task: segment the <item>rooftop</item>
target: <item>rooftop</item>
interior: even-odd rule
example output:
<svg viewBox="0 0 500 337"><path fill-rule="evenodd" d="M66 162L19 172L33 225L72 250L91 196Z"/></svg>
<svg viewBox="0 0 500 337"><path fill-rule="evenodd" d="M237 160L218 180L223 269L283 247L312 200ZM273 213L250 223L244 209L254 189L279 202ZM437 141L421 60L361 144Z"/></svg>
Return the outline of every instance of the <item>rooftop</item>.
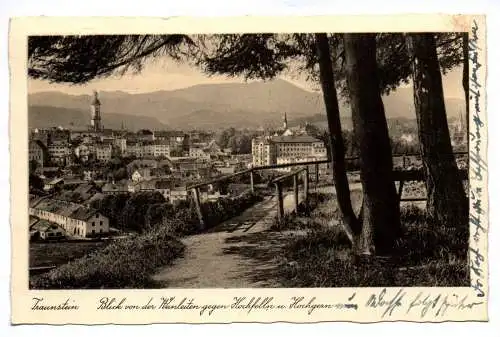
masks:
<svg viewBox="0 0 500 337"><path fill-rule="evenodd" d="M96 209L88 208L82 205L61 200L48 198L40 200L36 205L30 205L30 207L40 210L76 219L82 220L86 220L98 212Z"/></svg>
<svg viewBox="0 0 500 337"><path fill-rule="evenodd" d="M321 142L321 141L311 136L307 135L300 135L294 136L296 135L292 135L290 136L275 136L271 138L271 141L277 143L306 143Z"/></svg>

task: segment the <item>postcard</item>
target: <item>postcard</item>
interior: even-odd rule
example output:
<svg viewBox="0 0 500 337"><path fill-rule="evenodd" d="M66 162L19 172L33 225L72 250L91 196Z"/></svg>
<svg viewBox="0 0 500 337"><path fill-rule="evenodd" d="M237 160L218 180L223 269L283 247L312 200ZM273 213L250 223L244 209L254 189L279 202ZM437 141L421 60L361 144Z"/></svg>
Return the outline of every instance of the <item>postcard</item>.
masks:
<svg viewBox="0 0 500 337"><path fill-rule="evenodd" d="M486 91L486 30L485 15L416 15L378 16L240 17L217 18L51 17L12 18L9 51L11 94L10 117L12 262L11 303L13 324L110 324L280 322L308 323L342 321L366 323L389 321L435 322L488 320L488 181Z"/></svg>

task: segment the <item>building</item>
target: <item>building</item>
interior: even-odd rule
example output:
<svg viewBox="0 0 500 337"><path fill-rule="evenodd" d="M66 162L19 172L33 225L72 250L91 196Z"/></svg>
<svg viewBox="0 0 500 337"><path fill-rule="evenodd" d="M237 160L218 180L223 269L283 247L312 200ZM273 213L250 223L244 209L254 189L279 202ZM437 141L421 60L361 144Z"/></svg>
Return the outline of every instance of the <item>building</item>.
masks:
<svg viewBox="0 0 500 337"><path fill-rule="evenodd" d="M88 181L92 181L95 177L97 172L95 171L97 170L84 170L83 173L83 180Z"/></svg>
<svg viewBox="0 0 500 337"><path fill-rule="evenodd" d="M189 194L184 187L177 187L170 190L170 195L169 199L170 203L175 204L182 201L187 201L189 196Z"/></svg>
<svg viewBox="0 0 500 337"><path fill-rule="evenodd" d="M112 145L108 144L96 144L95 147L95 158L100 161L107 161L111 160L112 154Z"/></svg>
<svg viewBox="0 0 500 337"><path fill-rule="evenodd" d="M169 141L167 140L157 140L153 141L153 155L155 158L160 157L169 157L170 155L170 148Z"/></svg>
<svg viewBox="0 0 500 337"><path fill-rule="evenodd" d="M64 179L59 177L60 178L57 178L51 179L45 182L44 186L44 190L47 191L51 191L55 189L57 187L62 187L64 184Z"/></svg>
<svg viewBox="0 0 500 337"><path fill-rule="evenodd" d="M161 194L165 199L168 203L170 200L170 193L171 189L175 186L175 180L157 179L153 180L136 182L129 185L129 192L135 193L136 192L157 192Z"/></svg>
<svg viewBox="0 0 500 337"><path fill-rule="evenodd" d="M127 142L126 138L120 137L114 139L114 145L120 152L120 154L126 154L127 146Z"/></svg>
<svg viewBox="0 0 500 337"><path fill-rule="evenodd" d="M98 97L98 94L95 90L94 93L93 99L91 103L91 121L90 127L92 131L97 132L101 132L103 128L101 117L101 105L100 101Z"/></svg>
<svg viewBox="0 0 500 337"><path fill-rule="evenodd" d="M170 157L170 146L169 141L163 140L155 140L153 141L131 141L127 143L126 150L125 152L127 156L134 156L138 158L149 158Z"/></svg>
<svg viewBox="0 0 500 337"><path fill-rule="evenodd" d="M272 165L280 163L290 162L291 160L307 158L312 160L327 160L327 150L322 141L311 136L307 135L293 135L291 136L277 136L256 138L252 140L252 162L253 166L259 166Z"/></svg>
<svg viewBox="0 0 500 337"><path fill-rule="evenodd" d="M127 141L126 155L131 157L142 158L144 157L144 149L141 142L130 140L132 141Z"/></svg>
<svg viewBox="0 0 500 337"><path fill-rule="evenodd" d="M139 168L133 172L131 176L131 180L134 182L137 182L146 180L150 180L152 179L151 172L151 168Z"/></svg>
<svg viewBox="0 0 500 337"><path fill-rule="evenodd" d="M208 159L210 158L210 154L206 151L205 147L199 146L193 145L195 146L190 146L189 151L189 157L195 158Z"/></svg>
<svg viewBox="0 0 500 337"><path fill-rule="evenodd" d="M127 181L119 181L121 182L116 182L106 183L101 189L102 193L105 195L120 194L124 194L129 193L129 189Z"/></svg>
<svg viewBox="0 0 500 337"><path fill-rule="evenodd" d="M45 159L45 147L41 141L37 140L30 140L29 143L29 161L36 161L38 167L43 167Z"/></svg>
<svg viewBox="0 0 500 337"><path fill-rule="evenodd" d="M91 153L89 146L85 144L81 144L77 146L74 149L75 156L81 160L83 162L85 162L89 160L89 157Z"/></svg>
<svg viewBox="0 0 500 337"><path fill-rule="evenodd" d="M30 237L36 238L37 236L43 240L56 240L65 238L65 231L61 227L54 223L50 222L46 220L35 218L36 221L30 225Z"/></svg>
<svg viewBox="0 0 500 337"><path fill-rule="evenodd" d="M48 147L48 153L49 157L52 162L58 164L63 165L65 164L68 157L71 153L71 151L68 143L64 141L56 141L51 143Z"/></svg>
<svg viewBox="0 0 500 337"><path fill-rule="evenodd" d="M276 149L275 145L272 141L272 137L261 137L252 139L252 162L253 166L264 166L271 165L276 163Z"/></svg>
<svg viewBox="0 0 500 337"><path fill-rule="evenodd" d="M48 198L35 199L30 200L29 215L57 224L64 229L66 233L72 236L89 237L101 234L109 233L109 219L101 214L96 210L89 207L78 204L60 200Z"/></svg>

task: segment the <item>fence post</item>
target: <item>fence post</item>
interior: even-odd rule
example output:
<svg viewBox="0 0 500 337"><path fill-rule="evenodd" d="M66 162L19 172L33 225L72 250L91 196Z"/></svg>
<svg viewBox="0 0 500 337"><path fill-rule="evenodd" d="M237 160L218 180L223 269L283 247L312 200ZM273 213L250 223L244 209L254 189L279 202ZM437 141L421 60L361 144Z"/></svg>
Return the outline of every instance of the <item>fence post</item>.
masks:
<svg viewBox="0 0 500 337"><path fill-rule="evenodd" d="M278 222L282 221L284 215L283 198L282 187L280 182L277 182L275 183L276 187L276 192L278 200L278 215L277 213L278 218Z"/></svg>
<svg viewBox="0 0 500 337"><path fill-rule="evenodd" d="M253 168L250 172L250 178L251 192L254 193L254 175Z"/></svg>
<svg viewBox="0 0 500 337"><path fill-rule="evenodd" d="M294 186L293 184L294 192L294 208L296 214L298 211L299 200L298 189L298 174L296 174L293 176L293 180Z"/></svg>
<svg viewBox="0 0 500 337"><path fill-rule="evenodd" d="M199 219L199 224L198 228L199 230L203 230L205 229L205 225L201 208L200 197L199 192L199 188L193 188L192 191L193 193L193 197L195 204L196 211Z"/></svg>
<svg viewBox="0 0 500 337"><path fill-rule="evenodd" d="M304 187L305 201L306 206L308 201L309 187L309 171L307 166L305 167L304 182Z"/></svg>
<svg viewBox="0 0 500 337"><path fill-rule="evenodd" d="M398 203L400 203L402 195L404 185L405 181L404 182L403 177L401 181L400 179L398 190Z"/></svg>
<svg viewBox="0 0 500 337"><path fill-rule="evenodd" d="M319 182L319 165L317 162L315 165L315 178L316 186Z"/></svg>

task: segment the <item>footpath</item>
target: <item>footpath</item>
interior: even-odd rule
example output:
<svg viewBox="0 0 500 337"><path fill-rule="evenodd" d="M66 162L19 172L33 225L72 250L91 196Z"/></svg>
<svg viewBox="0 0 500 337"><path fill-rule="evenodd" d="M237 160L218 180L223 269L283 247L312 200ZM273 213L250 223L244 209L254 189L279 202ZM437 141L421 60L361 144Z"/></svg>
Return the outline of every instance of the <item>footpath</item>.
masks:
<svg viewBox="0 0 500 337"><path fill-rule="evenodd" d="M177 260L173 265L159 269L153 277L160 287L171 288L244 288L267 287L280 287L277 272L279 251L292 233L268 231L276 216L276 197L267 197L238 216L224 222L204 233L185 237L182 240L186 247L185 255ZM284 202L285 212L290 212L293 208L293 195L285 195Z"/></svg>

